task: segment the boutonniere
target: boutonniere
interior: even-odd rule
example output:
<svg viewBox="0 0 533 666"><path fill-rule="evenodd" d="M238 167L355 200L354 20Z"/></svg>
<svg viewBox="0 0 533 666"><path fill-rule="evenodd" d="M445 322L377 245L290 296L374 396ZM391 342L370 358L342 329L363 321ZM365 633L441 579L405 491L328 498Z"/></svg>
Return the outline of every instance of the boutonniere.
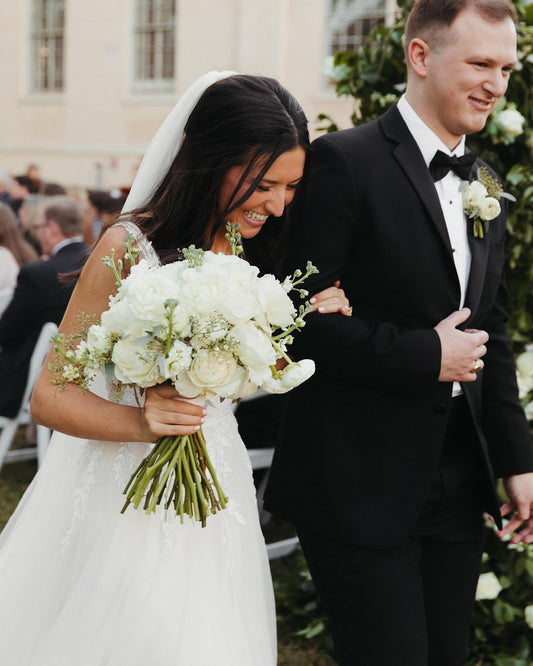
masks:
<svg viewBox="0 0 533 666"><path fill-rule="evenodd" d="M489 222L497 217L501 213L500 199L505 198L512 201L516 201L515 197L503 191L501 184L497 179L492 176L487 168L483 166L477 170L477 178L469 182L464 180L459 188L462 193L463 209L467 216L473 220L473 234L475 238L484 238L484 233L488 233Z"/></svg>

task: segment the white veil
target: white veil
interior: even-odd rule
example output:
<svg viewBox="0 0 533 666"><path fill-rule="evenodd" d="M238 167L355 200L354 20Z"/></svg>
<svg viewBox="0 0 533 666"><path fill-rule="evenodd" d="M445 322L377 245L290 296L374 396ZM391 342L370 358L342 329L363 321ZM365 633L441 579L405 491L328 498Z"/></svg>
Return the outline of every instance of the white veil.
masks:
<svg viewBox="0 0 533 666"><path fill-rule="evenodd" d="M128 196L122 209L122 213L128 212L145 204L163 179L170 167L180 147L185 126L192 111L205 90L213 83L237 73L232 71L212 71L200 77L186 90L160 127L148 147L142 160Z"/></svg>

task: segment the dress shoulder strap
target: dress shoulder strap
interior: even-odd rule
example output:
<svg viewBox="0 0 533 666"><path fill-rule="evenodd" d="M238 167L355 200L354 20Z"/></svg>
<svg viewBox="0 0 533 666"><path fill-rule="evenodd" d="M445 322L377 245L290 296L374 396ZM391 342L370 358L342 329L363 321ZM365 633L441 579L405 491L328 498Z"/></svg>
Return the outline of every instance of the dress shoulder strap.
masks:
<svg viewBox="0 0 533 666"><path fill-rule="evenodd" d="M148 262L150 266L156 267L160 265L160 260L151 243L137 226L135 223L127 220L120 220L112 226L123 226L127 232L129 232L134 238L138 248L140 251L140 258L144 259Z"/></svg>

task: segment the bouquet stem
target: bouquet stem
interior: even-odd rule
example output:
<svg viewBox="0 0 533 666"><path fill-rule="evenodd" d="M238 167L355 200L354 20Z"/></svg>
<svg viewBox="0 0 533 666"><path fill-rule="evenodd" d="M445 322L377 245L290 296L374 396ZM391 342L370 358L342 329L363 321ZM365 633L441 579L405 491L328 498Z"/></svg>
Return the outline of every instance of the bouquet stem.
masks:
<svg viewBox="0 0 533 666"><path fill-rule="evenodd" d="M201 429L196 433L188 436L164 437L158 441L149 455L145 457L132 475L123 492L126 496L126 501L120 513L124 513L130 504L137 509L144 497L143 509L148 514L154 512L164 497L166 510L173 504L176 513L183 521L185 515L200 522L204 528L208 516L226 508L227 498L219 483L213 466L208 455L204 436Z"/></svg>

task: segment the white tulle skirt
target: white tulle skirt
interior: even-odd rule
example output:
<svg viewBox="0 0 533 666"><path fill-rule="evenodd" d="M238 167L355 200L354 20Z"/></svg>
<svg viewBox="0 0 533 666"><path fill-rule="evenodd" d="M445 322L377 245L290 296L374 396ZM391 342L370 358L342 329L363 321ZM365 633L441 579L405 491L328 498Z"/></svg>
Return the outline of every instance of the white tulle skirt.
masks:
<svg viewBox="0 0 533 666"><path fill-rule="evenodd" d="M209 518L205 528L188 520L184 523L162 510L149 516L130 507L122 516L123 488L134 469L149 450L149 444L84 441L55 432L44 463L0 537L0 665L7 666L271 666L276 665L276 635L274 601L266 549L258 521L250 463L228 403L208 407L207 420L203 427L211 457L223 488L230 499L227 509Z"/></svg>

